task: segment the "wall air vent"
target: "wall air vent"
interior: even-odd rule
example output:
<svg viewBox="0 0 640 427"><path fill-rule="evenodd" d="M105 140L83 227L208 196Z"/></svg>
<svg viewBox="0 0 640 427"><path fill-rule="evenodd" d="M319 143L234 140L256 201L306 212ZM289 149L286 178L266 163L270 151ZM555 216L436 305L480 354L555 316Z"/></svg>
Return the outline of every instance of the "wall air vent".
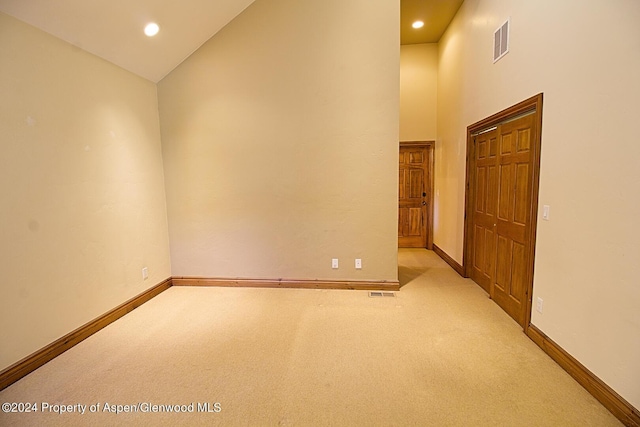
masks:
<svg viewBox="0 0 640 427"><path fill-rule="evenodd" d="M496 62L506 54L509 50L509 39L510 23L510 19L508 19L494 32L493 55L493 62Z"/></svg>

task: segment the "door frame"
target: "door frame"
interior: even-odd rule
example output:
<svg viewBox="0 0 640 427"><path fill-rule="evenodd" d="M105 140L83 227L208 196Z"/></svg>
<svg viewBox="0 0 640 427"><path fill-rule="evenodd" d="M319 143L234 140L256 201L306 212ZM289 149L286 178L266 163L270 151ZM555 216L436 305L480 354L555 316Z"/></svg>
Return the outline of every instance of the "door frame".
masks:
<svg viewBox="0 0 640 427"><path fill-rule="evenodd" d="M526 309L523 328L526 334L530 325L531 319L533 287L533 279L535 260L535 251L537 223L540 165L541 140L542 130L542 113L543 93L534 96L471 125L467 127L466 181L465 190L465 203L463 249L463 268L465 277L470 277L471 268L472 252L474 246L473 221L473 208L475 201L475 182L474 178L475 162L475 147L473 142L475 134L534 110L535 120L538 130L535 138L532 142L533 169L531 179L532 189L529 202L530 206L530 230L527 239L530 258L527 264L526 279Z"/></svg>
<svg viewBox="0 0 640 427"><path fill-rule="evenodd" d="M426 147L429 157L429 159L426 166L428 170L428 174L425 174L425 180L424 185L426 189L428 189L429 198L425 223L427 237L426 242L426 249L433 250L433 222L434 210L433 206L434 196L433 192L434 186L434 167L435 141L431 140L429 141L400 141L399 146L400 148L405 147Z"/></svg>

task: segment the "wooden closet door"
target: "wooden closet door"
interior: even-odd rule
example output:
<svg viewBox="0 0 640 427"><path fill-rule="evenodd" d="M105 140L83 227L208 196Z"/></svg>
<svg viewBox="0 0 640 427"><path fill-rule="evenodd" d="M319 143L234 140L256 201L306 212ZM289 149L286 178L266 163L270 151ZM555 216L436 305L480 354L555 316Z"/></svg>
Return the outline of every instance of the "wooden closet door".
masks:
<svg viewBox="0 0 640 427"><path fill-rule="evenodd" d="M527 240L530 235L532 209L531 200L533 169L532 143L536 136L535 116L531 114L498 126L498 164L495 255L496 262L495 277L492 284L490 293L495 302L499 305L519 323L523 324L526 312L528 281L528 266L531 257L530 246Z"/></svg>
<svg viewBox="0 0 640 427"><path fill-rule="evenodd" d="M521 325L527 331L531 315L531 295L533 287L534 258L536 233L541 142L542 107L543 95L539 94L471 125L467 129L467 184L465 192L465 231L463 264L465 273L487 291L495 302Z"/></svg>
<svg viewBox="0 0 640 427"><path fill-rule="evenodd" d="M496 258L496 220L498 185L498 129L475 136L475 160L474 181L475 202L473 208L473 240L474 244L472 250L471 278L483 288L486 292L490 293L495 274Z"/></svg>

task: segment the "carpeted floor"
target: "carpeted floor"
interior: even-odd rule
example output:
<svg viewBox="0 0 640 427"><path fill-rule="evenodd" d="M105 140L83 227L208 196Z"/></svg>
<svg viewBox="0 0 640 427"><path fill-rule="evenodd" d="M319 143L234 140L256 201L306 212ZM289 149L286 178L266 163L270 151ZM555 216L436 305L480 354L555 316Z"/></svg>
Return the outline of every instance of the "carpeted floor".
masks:
<svg viewBox="0 0 640 427"><path fill-rule="evenodd" d="M0 393L0 402L37 403L38 413L0 413L0 425L122 425L333 426L603 426L621 425L614 417L523 334L522 329L494 304L476 284L460 277L432 252L417 249L399 251L401 291L394 297L371 298L365 291L173 287ZM183 413L114 411L162 409L153 405L183 405ZM65 409L86 411L57 414L55 405L76 405ZM42 412L42 403L48 404L50 412Z"/></svg>

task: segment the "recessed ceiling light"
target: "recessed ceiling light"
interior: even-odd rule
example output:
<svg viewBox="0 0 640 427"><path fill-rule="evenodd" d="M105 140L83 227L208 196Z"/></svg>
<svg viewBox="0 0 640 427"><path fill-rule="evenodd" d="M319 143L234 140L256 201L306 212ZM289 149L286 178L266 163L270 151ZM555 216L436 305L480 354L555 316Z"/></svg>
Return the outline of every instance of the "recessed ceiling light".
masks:
<svg viewBox="0 0 640 427"><path fill-rule="evenodd" d="M415 21L412 25L413 28L416 29L422 28L424 26L424 22L422 21Z"/></svg>
<svg viewBox="0 0 640 427"><path fill-rule="evenodd" d="M147 24L144 30L144 32L148 37L152 37L156 35L159 31L159 27L158 24L152 22L152 23Z"/></svg>

